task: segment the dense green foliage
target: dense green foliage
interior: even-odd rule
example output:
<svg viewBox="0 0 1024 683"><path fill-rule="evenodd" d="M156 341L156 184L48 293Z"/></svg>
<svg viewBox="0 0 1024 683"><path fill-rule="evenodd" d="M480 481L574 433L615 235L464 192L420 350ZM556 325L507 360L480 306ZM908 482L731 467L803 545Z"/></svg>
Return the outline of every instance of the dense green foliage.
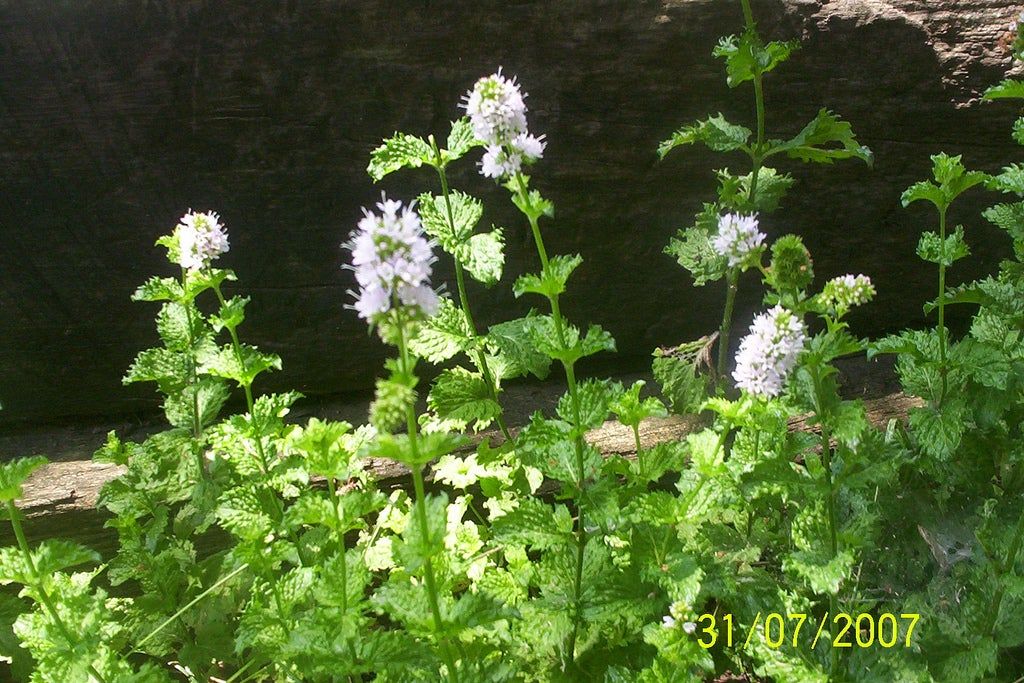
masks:
<svg viewBox="0 0 1024 683"><path fill-rule="evenodd" d="M125 472L104 487L99 501L120 541L113 558L59 539L29 545L16 507L26 481L46 460L37 456L0 464L0 499L19 545L0 549L0 583L18 586L0 598L0 647L14 679L37 681L481 681L651 683L710 680L728 671L768 682L1013 681L1024 669L1024 169L1014 163L995 176L967 170L959 156L935 155L933 178L906 189L903 204L924 200L938 209L938 232L923 232L916 254L937 268L934 329L910 330L875 341L859 339L844 318L875 295L869 278L851 275L816 283L812 257L796 234L764 242L755 214L774 211L794 180L765 162L777 158L823 163L872 157L845 122L824 109L791 140L770 139L765 129L764 81L799 45L764 41L744 0L744 31L719 43L730 87L754 87L754 129L714 116L679 129L657 152L695 143L750 158L749 174L718 170L719 192L667 248L699 285L725 279L727 294L719 333L654 354L661 399L643 385L577 376L579 360L616 349L612 337L597 325L571 323L560 303L582 256L548 254L542 234L554 221L554 207L523 171L542 151L505 166L498 188L522 214L521 225L485 228L486 202L449 186L447 169L484 145L469 118L455 120L442 148L434 138L397 133L372 152L368 172L375 182L396 172L437 182L414 189L422 230L455 266L456 286L430 316L397 296L368 320L394 351L377 386L367 425L286 418L300 395L259 393L260 378L282 360L241 341L247 298L222 292L236 276L195 255L181 227L160 241L181 276L151 278L134 297L156 305L160 346L140 352L123 382L152 382L163 397L167 428L136 444L111 433L95 460L123 466ZM946 270L968 255L969 229L946 226L947 209L961 193L985 188L1007 196L983 215L1008 234L1011 249L996 274L963 287L947 288ZM873 424L862 402L840 395L836 360L893 353L905 394L921 399L905 421ZM514 279L511 291L538 304L526 317L484 324L473 316L470 289L505 282L504 238L528 229L537 253L537 269ZM552 413L537 412L518 431L504 421L501 386L516 377L564 377L566 391ZM737 286L757 273L768 309L741 344L730 383L728 341ZM701 414L699 425L681 441L643 444L640 425L671 412ZM634 434L636 457L604 456L585 436L611 419ZM370 465L382 459L407 467L410 487L380 490ZM971 330L958 339L945 326L946 306L972 306ZM1008 80L988 91L987 99L1024 98L1024 83ZM426 363L437 368L427 388L416 370ZM244 412L225 411L231 395L245 399ZM1014 126L1014 140L1024 145L1024 116ZM750 239L727 244L727 229Z"/></svg>

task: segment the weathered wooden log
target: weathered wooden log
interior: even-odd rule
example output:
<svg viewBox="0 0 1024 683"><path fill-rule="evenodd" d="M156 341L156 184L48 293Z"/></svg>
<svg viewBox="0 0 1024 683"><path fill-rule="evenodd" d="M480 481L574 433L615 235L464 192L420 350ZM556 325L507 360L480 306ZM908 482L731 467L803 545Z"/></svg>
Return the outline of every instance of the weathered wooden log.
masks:
<svg viewBox="0 0 1024 683"><path fill-rule="evenodd" d="M575 320L601 323L616 337L622 362L634 362L655 347L698 338L716 327L721 289L691 289L689 278L661 249L714 192L713 167L740 171L743 160L689 148L659 163L654 150L677 126L717 112L751 128L753 107L749 87L727 88L721 63L709 54L720 36L741 29L739 0L595 0L303 1L84 0L0 3L0 172L5 200L0 205L0 401L0 421L154 409L159 401L148 387L121 388L118 380L138 350L154 342L153 307L128 301L133 289L152 273L174 274L153 242L189 207L219 209L231 233L231 252L221 261L240 275L236 290L252 296L245 339L282 355L285 370L270 377L268 388L294 388L310 395L371 387L385 350L342 305L353 283L339 248L366 205L380 196L364 172L370 149L396 130L443 136L473 80L501 65L526 85L532 129L550 142L544 160L530 171L558 209L547 239L552 253L580 252L585 258L566 297L566 310ZM820 277L865 271L879 287L877 304L853 317L858 334L887 332L921 320L920 302L933 296L932 270L912 257L918 234L932 219L925 208L899 209L900 191L930 173L929 153L963 153L967 165L991 172L1015 159L1007 147L1016 105L980 102L980 92L1003 77L1010 58L1000 44L1021 7L1019 0L755 0L759 28L771 39L802 39L802 49L766 80L769 137L791 137L824 106L843 116L875 154L874 169L853 161L826 167L779 162L799 180L779 211L761 220L771 238L788 231L804 235ZM475 158L452 167L454 185L486 199L486 221L507 228L508 278L494 289L471 291L478 325L495 323L530 304L511 297L510 278L537 267L526 227L501 190L476 175ZM964 279L992 270L1010 245L977 215L990 198L977 192L959 199L950 220L968 223L973 255L958 271ZM411 172L383 183L389 194L406 200L433 186L430 174ZM737 330L760 304L757 288L746 287L737 305ZM454 282L449 259L440 259L436 281Z"/></svg>
<svg viewBox="0 0 1024 683"><path fill-rule="evenodd" d="M26 533L33 542L56 536L72 539L95 549L105 555L113 551L116 546L116 534L102 526L108 517L96 504L100 488L123 470L118 466L87 461L49 463L34 474L25 487L25 494L18 504L25 517ZM660 443L683 438L702 424L700 418L690 415L648 419L642 422L639 429L642 448L648 448ZM610 420L587 435L587 440L605 455L635 456L636 448L632 430ZM875 426L883 427L892 419L905 419L909 408L921 405L921 400L898 393L864 401L868 417ZM410 487L408 472L401 464L383 460L373 460L368 467L383 488ZM796 430L809 429L805 418L798 417L790 420L790 428ZM0 535L0 545L14 542L7 528Z"/></svg>

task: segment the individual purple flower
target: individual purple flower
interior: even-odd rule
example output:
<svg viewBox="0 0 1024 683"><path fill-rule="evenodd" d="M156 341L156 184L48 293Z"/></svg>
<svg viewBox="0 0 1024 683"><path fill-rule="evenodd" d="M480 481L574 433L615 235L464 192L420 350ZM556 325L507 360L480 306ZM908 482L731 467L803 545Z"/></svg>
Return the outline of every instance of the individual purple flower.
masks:
<svg viewBox="0 0 1024 683"><path fill-rule="evenodd" d="M758 220L756 215L728 214L719 217L718 233L711 242L716 253L727 258L729 267L734 268L745 264L752 253L763 245L766 235L758 230Z"/></svg>
<svg viewBox="0 0 1024 683"><path fill-rule="evenodd" d="M364 217L359 221L356 235L344 246L352 252L351 268L354 272L359 286L354 307L360 317L371 323L398 304L431 316L438 308L438 296L429 283L434 259L431 245L424 236L420 220L412 204L408 206L382 195L382 201L377 204L380 214L363 209Z"/></svg>
<svg viewBox="0 0 1024 683"><path fill-rule="evenodd" d="M806 339L806 329L802 320L791 312L778 305L755 317L747 336L743 338L736 356L736 368L733 375L737 387L755 396L770 397L779 395L790 372L794 369Z"/></svg>
<svg viewBox="0 0 1024 683"><path fill-rule="evenodd" d="M229 250L228 236L218 214L214 212L194 212L190 210L180 219L177 230L179 262L182 268L193 271L208 267L212 261Z"/></svg>

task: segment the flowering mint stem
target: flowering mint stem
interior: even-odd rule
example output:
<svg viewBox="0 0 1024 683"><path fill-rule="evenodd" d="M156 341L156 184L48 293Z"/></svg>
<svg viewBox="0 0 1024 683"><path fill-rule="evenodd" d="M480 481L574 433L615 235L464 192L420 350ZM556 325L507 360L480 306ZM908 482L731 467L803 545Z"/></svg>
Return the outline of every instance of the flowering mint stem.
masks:
<svg viewBox="0 0 1024 683"><path fill-rule="evenodd" d="M738 288L739 268L730 268L727 273L727 287L726 300L719 332L717 372L719 384L723 388L728 386L727 376L729 345L733 314Z"/></svg>
<svg viewBox="0 0 1024 683"><path fill-rule="evenodd" d="M829 525L831 560L835 559L839 551L839 545L837 529L838 524L835 506L835 493L832 475L831 441L829 431L822 421L821 426L821 439L822 461L827 492L826 502ZM821 416L821 406L825 405L820 374L817 366L812 366L811 371L815 393L816 413ZM829 649L831 654L830 673L834 676L838 668L839 650L833 647ZM838 612L838 596L834 593L829 593L829 611L833 618Z"/></svg>
<svg viewBox="0 0 1024 683"><path fill-rule="evenodd" d="M185 308L188 328L189 360L189 376L192 392L192 422L193 442L192 446L196 459L200 481L206 477L206 468L202 453L202 449L198 443L202 434L202 429L199 409L197 385L198 381L197 372L197 363L195 353L195 347L193 315L193 301L183 300L181 305ZM181 283L183 292L187 291L187 269L181 268Z"/></svg>
<svg viewBox="0 0 1024 683"><path fill-rule="evenodd" d="M414 485L416 514L420 528L420 535L424 542L429 538L429 527L425 502L425 489L421 465L415 465L410 468ZM424 558L424 579L435 630L440 634L445 630L440 611L432 558L428 556ZM406 406L407 429L412 457L414 461L418 461L418 431L414 403ZM407 377L413 376L413 367L407 347L404 320L398 323L399 333L399 349L402 371ZM451 649L446 639L442 639L442 649L450 680L458 683L458 677Z"/></svg>
<svg viewBox="0 0 1024 683"><path fill-rule="evenodd" d="M35 584L33 588L37 590L39 598L70 647L74 650L78 642L73 636L60 616L52 599L44 587L42 578L39 574L31 553L20 519L20 514L13 501L7 501L6 505L10 521L20 550L25 560ZM106 679L101 675L94 665L90 663L87 668L91 675L100 683L106 683Z"/></svg>
<svg viewBox="0 0 1024 683"><path fill-rule="evenodd" d="M572 629L564 653L568 664L575 660L575 649L582 613L582 576L585 548L587 541L584 512L581 500L577 505L577 557L573 591L575 612ZM585 477L583 451L583 436L580 430L580 414L579 397L573 363L562 360L572 405L574 424L576 428L575 451L577 488L581 494L585 485ZM524 212L529 221L543 271L547 271L549 261L536 216L533 212ZM559 295L548 296L551 307L553 323L559 344L562 348L566 347L564 325L559 304ZM531 205L528 189L522 173L516 172L516 179L518 191L522 206L527 207Z"/></svg>
<svg viewBox="0 0 1024 683"><path fill-rule="evenodd" d="M946 236L946 216L947 210L944 206L939 208L940 227L940 255L938 285L938 337L940 360L940 368L941 388L937 405L942 406L948 388L947 345L947 340L944 311L945 307L945 286L946 264L945 244Z"/></svg>
<svg viewBox="0 0 1024 683"><path fill-rule="evenodd" d="M240 341L234 325L226 325L230 335L234 352L240 368L244 369L245 363ZM255 428L254 401L250 382L239 382L244 390L248 412ZM264 451L262 435L257 430L255 442L257 451L264 473L269 474L269 462ZM226 302L219 285L215 285L214 290L221 306L226 306Z"/></svg>
<svg viewBox="0 0 1024 683"><path fill-rule="evenodd" d="M507 441L513 441L512 436L505 422L498 396L496 384L482 349L477 349L477 359L489 394L492 399L499 407L499 411L495 419L503 435ZM437 161L435 168L439 176L449 227L454 234L456 230L445 166L439 149L432 135L430 141ZM453 258L455 266L457 284L461 307L466 317L471 332L474 338L479 338L466 291L464 269L458 258Z"/></svg>
<svg viewBox="0 0 1024 683"><path fill-rule="evenodd" d="M749 200L752 206L754 205L765 140L765 109L763 85L763 74L759 65L755 63L753 67L753 78L757 127L757 138L755 146L751 149L751 157L753 165L749 194ZM746 30L756 34L756 25L749 0L741 0Z"/></svg>

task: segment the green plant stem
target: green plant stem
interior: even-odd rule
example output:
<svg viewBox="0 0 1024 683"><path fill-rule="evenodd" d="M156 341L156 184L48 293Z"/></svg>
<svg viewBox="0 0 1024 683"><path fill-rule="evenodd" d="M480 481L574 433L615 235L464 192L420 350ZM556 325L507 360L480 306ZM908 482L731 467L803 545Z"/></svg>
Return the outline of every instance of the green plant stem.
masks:
<svg viewBox="0 0 1024 683"><path fill-rule="evenodd" d="M998 585L987 613L987 622L983 633L989 636L993 635L997 622L1005 587L1005 582L1001 580L1003 575L1014 572L1017 557L1024 542L1024 514L1022 514L1018 521L1014 534L1011 541L1004 566L1000 568Z"/></svg>
<svg viewBox="0 0 1024 683"><path fill-rule="evenodd" d="M226 326L231 338L233 350L240 368L245 369L245 363L241 348L241 344L235 326ZM255 428L256 417L254 411L254 400L250 382L239 382L244 390L247 408L254 427ZM261 434L257 434L255 441L257 453L265 473L269 473L269 463L263 445L263 439ZM214 289L221 306L226 306L226 301L218 284Z"/></svg>
<svg viewBox="0 0 1024 683"><path fill-rule="evenodd" d="M414 485L415 497L414 505L424 544L430 536L425 500L425 489L421 465L410 466ZM427 590L429 603L435 630L441 635L445 629L439 606L438 595L433 567L432 558L428 556L424 558L424 580ZM418 461L418 431L414 405L410 404L406 409L407 431L413 461ZM413 375L412 364L408 352L404 324L399 322L399 351L403 373L410 377ZM458 677L451 649L446 639L442 639L442 649L450 680L458 683Z"/></svg>
<svg viewBox="0 0 1024 683"><path fill-rule="evenodd" d="M495 419L506 441L513 441L512 436L505 422L498 396L497 386L482 347L475 352L489 395L499 407L499 411ZM461 307L466 317L471 332L474 338L480 338L471 310L465 284L464 269L458 257L453 257L455 268L457 285ZM432 136L431 141L437 162L435 168L439 176L449 227L455 235L456 229L453 210L451 205L450 194L445 168L440 151Z"/></svg>
<svg viewBox="0 0 1024 683"><path fill-rule="evenodd" d="M585 527L585 515L581 501L577 503L577 555L573 586L574 614L573 624L564 653L569 663L575 660L575 648L582 616L582 577L587 539ZM582 493L585 484L584 447L580 421L580 411L578 389L574 369L574 363L561 361L565 371L567 384L573 410L574 426L576 427L575 450L577 489ZM547 271L549 260L537 219L530 211L526 216L530 224L531 230L543 271ZM559 298L557 294L548 297L557 339L561 349L566 347L564 323L560 310ZM516 179L520 199L523 206L530 206L529 192L522 174L517 172Z"/></svg>
<svg viewBox="0 0 1024 683"><path fill-rule="evenodd" d="M733 315L738 288L739 270L735 268L729 268L727 275L727 285L726 300L719 332L717 371L719 386L723 388L728 386L727 374L729 353L729 346Z"/></svg>
<svg viewBox="0 0 1024 683"><path fill-rule="evenodd" d="M754 86L757 136L755 145L751 151L752 169L751 181L749 189L749 202L754 206L761 165L763 161L763 154L765 139L765 108L763 78L763 74L759 66L755 64L753 68L753 82ZM748 31L756 34L756 25L749 0L741 0L745 26Z"/></svg>
<svg viewBox="0 0 1024 683"><path fill-rule="evenodd" d="M206 469L201 447L200 449L198 442L202 434L202 427L199 412L198 393L197 386L198 382L197 363L195 355L194 321L192 311L193 304L190 300L181 304L185 307L188 331L190 384L192 388L192 417L193 447L200 479L206 478ZM187 289L187 271L182 267L181 283L183 292Z"/></svg>
<svg viewBox="0 0 1024 683"><path fill-rule="evenodd" d="M14 502L9 500L6 505L11 525L19 547L35 583L34 587L38 593L40 600L70 647L74 650L78 641L74 638L56 609L56 605L44 587L42 578L38 571L20 521L19 512ZM100 683L107 683L105 679L91 662L88 666L89 673Z"/></svg>
<svg viewBox="0 0 1024 683"><path fill-rule="evenodd" d="M938 403L941 407L948 389L947 342L947 337L945 325L945 311L946 267L945 261L946 217L947 209L943 206L939 209L940 245L940 257L938 281L938 336L940 360L940 365L939 369L941 382L941 386Z"/></svg>
<svg viewBox="0 0 1024 683"><path fill-rule="evenodd" d="M642 446L639 434L639 423L637 423L632 425L632 429L635 443L637 464L638 469L641 473L644 471L643 464Z"/></svg>
<svg viewBox="0 0 1024 683"><path fill-rule="evenodd" d="M839 551L838 524L835 506L835 493L832 475L832 463L831 440L829 431L822 421L821 426L821 436L822 462L827 493L826 504L829 526L829 544L831 555L831 560L835 560ZM811 367L815 396L815 413L821 416L821 407L824 403L820 375L817 367ZM834 677L838 667L839 649L830 647L831 673ZM834 620L838 608L838 596L834 593L829 593L829 612Z"/></svg>
<svg viewBox="0 0 1024 683"><path fill-rule="evenodd" d="M135 644L136 649L140 648L148 641L196 604L212 592L249 567L248 563L245 563L220 579L166 619Z"/></svg>

